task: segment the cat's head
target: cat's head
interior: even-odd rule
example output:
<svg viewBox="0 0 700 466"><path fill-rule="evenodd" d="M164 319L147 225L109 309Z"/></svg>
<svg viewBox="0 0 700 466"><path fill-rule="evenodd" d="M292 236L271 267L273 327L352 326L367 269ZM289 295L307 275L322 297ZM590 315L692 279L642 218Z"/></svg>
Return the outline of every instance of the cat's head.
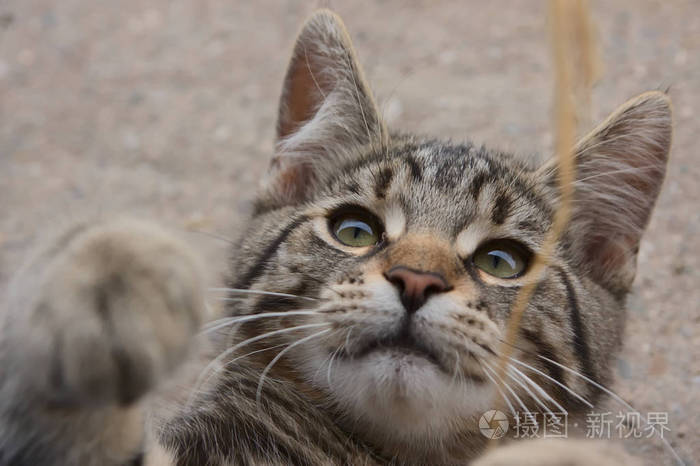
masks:
<svg viewBox="0 0 700 466"><path fill-rule="evenodd" d="M277 146L268 181L235 257L233 287L295 295L254 295L230 308L234 314L277 313L242 325L240 340L274 332L255 341L272 365L268 377L287 379L334 411L342 425L392 453L445 444L476 431L480 414L492 408L506 409L495 383L506 324L519 288L538 278L531 272L532 254L541 248L559 201L554 163L543 165L465 143L457 144L387 132L342 23L334 14L322 10L308 21L299 35L283 86L277 130ZM670 103L665 94L651 91L626 103L581 141L576 149L577 180L571 221L527 307L504 382L509 386L503 394L517 411L542 410L540 402L555 411L579 409L596 400L596 390L566 368L598 381L608 380L610 360L621 343L625 298L634 277L637 248L663 180L671 137Z"/></svg>

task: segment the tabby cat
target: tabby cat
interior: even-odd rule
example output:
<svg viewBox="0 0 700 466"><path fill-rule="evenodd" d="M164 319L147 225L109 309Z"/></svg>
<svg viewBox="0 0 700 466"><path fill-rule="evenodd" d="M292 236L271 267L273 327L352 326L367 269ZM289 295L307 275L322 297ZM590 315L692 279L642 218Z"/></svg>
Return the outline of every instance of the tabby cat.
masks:
<svg viewBox="0 0 700 466"><path fill-rule="evenodd" d="M232 258L225 318L201 327L206 318L199 264L188 248L153 226L125 219L75 225L40 251L15 278L4 301L0 337L0 463L4 465L227 464L439 464L548 464L628 461L605 445L592 448L585 441L519 442L484 452L489 441L479 430L479 417L490 408L511 412L568 412L569 423L601 401L602 392L581 376L607 385L624 330L626 296L634 279L638 246L664 178L672 131L670 101L663 92L647 92L627 102L577 144L575 195L571 219L541 278L531 272L532 256L541 247L559 202L556 164L541 164L467 143L451 143L387 130L339 18L325 9L313 15L300 31L284 81L278 117L276 151L268 176ZM526 310L509 365L499 383L498 360L511 307L520 287L540 279Z"/></svg>

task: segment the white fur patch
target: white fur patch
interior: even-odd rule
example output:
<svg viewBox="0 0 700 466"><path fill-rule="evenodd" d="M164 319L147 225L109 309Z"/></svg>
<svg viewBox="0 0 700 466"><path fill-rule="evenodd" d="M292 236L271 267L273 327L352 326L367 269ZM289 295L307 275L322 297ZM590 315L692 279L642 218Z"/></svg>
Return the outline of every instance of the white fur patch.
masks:
<svg viewBox="0 0 700 466"><path fill-rule="evenodd" d="M455 424L471 419L490 408L494 398L493 386L453 377L421 355L408 353L398 348L377 349L358 359L331 357L319 348L310 345L304 348L300 360L311 383L322 388L330 394L345 413L351 425L363 425L368 434L376 437L377 441L400 442L435 442L447 435ZM394 287L378 274L365 277L363 306L372 311L358 323L356 319L351 338L369 332L378 337L396 330L402 325L405 312ZM449 319L438 315L445 309L456 311L463 308L452 297L431 298L419 313L426 311L428 319L446 323ZM425 337L431 338L430 332L420 331ZM350 285L342 285L335 288L342 290ZM334 294L328 293L327 298L332 298Z"/></svg>
<svg viewBox="0 0 700 466"><path fill-rule="evenodd" d="M385 225L385 230L389 239L393 241L397 240L405 231L406 225L406 218L404 213L400 207L395 205L387 207L384 217Z"/></svg>
<svg viewBox="0 0 700 466"><path fill-rule="evenodd" d="M492 234L491 226L482 221L477 221L470 224L457 236L456 245L457 253L464 258L469 257L477 248L480 244Z"/></svg>

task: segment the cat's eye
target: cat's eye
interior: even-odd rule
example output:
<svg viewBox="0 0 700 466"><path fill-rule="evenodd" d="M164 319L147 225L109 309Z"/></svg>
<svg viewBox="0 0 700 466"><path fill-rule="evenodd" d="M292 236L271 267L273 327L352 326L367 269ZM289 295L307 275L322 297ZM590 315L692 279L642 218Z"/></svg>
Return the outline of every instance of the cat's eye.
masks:
<svg viewBox="0 0 700 466"><path fill-rule="evenodd" d="M488 242L477 249L472 258L473 264L481 270L497 278L506 279L516 278L522 275L526 271L531 255L528 249L515 241L502 239Z"/></svg>
<svg viewBox="0 0 700 466"><path fill-rule="evenodd" d="M382 232L381 227L377 219L371 214L367 212L358 210L354 210L338 214L332 217L330 225L332 233L338 241L347 246L354 247L363 247L372 246L380 242Z"/></svg>

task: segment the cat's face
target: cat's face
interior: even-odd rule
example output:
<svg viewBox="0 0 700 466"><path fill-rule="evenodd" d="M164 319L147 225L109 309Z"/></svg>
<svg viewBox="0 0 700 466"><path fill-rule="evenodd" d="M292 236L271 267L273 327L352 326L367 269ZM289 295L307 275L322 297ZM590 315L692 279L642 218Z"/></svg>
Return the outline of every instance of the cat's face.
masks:
<svg viewBox="0 0 700 466"><path fill-rule="evenodd" d="M597 392L562 366L599 381L608 379L610 359L621 342L624 296L633 278L636 248L662 181L670 138L670 116L667 99L660 93L645 94L627 104L577 146L578 178L572 222L542 277L535 276L530 266L547 233L557 206L556 174L550 165L536 167L499 153L473 147L387 134L381 122L341 24L329 13L316 15L302 31L285 81L278 127L278 151L267 190L262 194L235 261L233 287L296 295L255 296L231 308L234 314L286 313L249 321L240 327L239 341L257 337L262 356L271 377L290 380L311 397L328 405L343 426L392 450L444 444L476 434L479 416L488 409L527 411L573 411L594 402ZM501 388L497 385L508 317L520 287L535 280L541 280L528 304Z"/></svg>
<svg viewBox="0 0 700 466"><path fill-rule="evenodd" d="M511 159L491 155L474 147L405 141L383 151L369 152L357 163L339 167L336 176L295 215L304 217L281 245L266 283L299 282L285 291L319 298L318 303L289 303L291 308L311 308L318 313L295 317L294 324L322 324L286 338L288 344L298 340L300 335L319 334L296 352L296 362L303 370L305 380L338 403L354 422L387 435L418 437L442 433L456 423L477 416L496 405L497 395L488 369L495 370L509 311L518 288L530 280L531 251L539 249L553 210L545 187L532 172ZM554 327L548 322L568 320L563 289L537 302L552 309L549 316L527 316L533 331L545 326L554 342L565 338L570 326ZM571 361L570 345L561 348L560 360Z"/></svg>

